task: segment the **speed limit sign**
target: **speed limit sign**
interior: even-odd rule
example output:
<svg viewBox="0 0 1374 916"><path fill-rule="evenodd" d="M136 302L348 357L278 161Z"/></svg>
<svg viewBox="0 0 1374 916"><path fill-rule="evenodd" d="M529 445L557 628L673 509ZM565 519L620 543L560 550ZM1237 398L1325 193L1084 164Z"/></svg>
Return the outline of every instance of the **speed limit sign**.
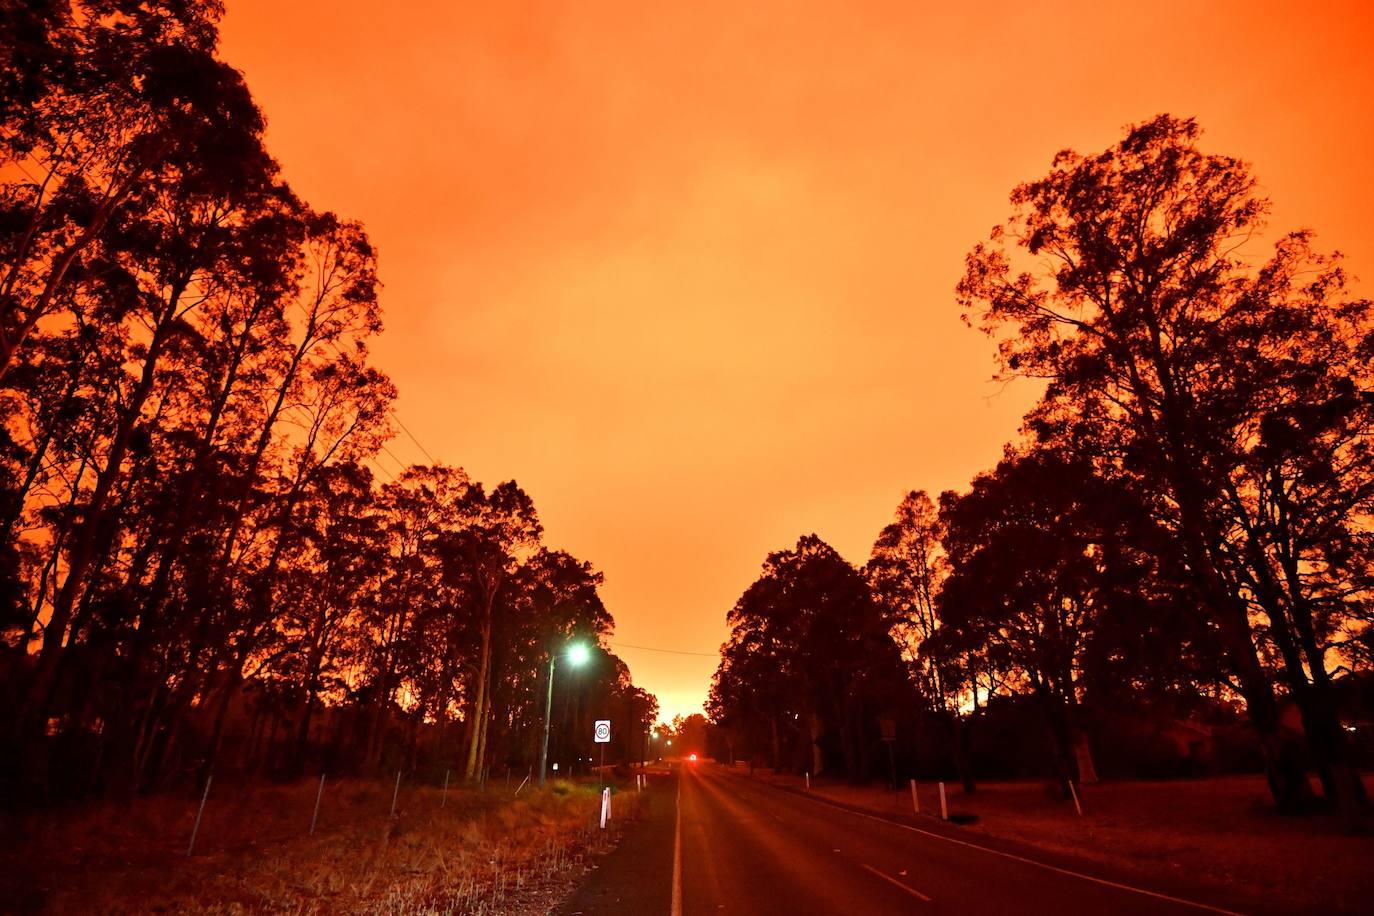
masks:
<svg viewBox="0 0 1374 916"><path fill-rule="evenodd" d="M610 720L596 720L594 724L594 741L597 743L609 743L610 739Z"/></svg>

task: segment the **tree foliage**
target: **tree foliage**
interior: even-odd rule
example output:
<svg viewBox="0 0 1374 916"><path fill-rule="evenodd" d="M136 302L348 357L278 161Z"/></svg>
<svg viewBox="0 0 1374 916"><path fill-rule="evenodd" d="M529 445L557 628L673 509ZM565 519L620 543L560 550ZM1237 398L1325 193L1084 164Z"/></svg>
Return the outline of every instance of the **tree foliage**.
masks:
<svg viewBox="0 0 1374 916"><path fill-rule="evenodd" d="M1030 418L1030 428L1042 439L1080 443L1105 477L1121 477L1171 533L1265 751L1271 788L1281 806L1298 807L1308 794L1301 749L1280 723L1279 695L1291 696L1301 710L1308 751L1327 791L1351 813L1364 806L1363 792L1337 716L1332 679L1348 657L1341 648L1366 630L1368 583L1363 577L1370 498L1370 302L1350 296L1338 258L1317 254L1306 232L1283 235L1257 267L1249 260L1270 209L1243 161L1201 150L1197 123L1164 115L1132 128L1120 144L1098 155L1059 153L1049 174L1012 192L1013 217L970 253L958 293L968 319L998 338L1004 372L1049 380L1043 408Z"/></svg>
<svg viewBox="0 0 1374 916"><path fill-rule="evenodd" d="M454 769L475 780L494 766L531 767L543 716L543 679L550 655L574 637L599 643L614 625L598 594L602 576L591 565L545 545L533 501L513 480L489 488L447 465L412 466L390 481L377 481L367 467L391 434L396 388L370 360L369 343L382 329L375 251L361 225L312 208L294 195L263 144L264 121L240 75L216 55L218 2L85 1L7 5L0 22L0 85L4 100L0 200L0 670L6 790L16 798L137 790L213 769L290 776L310 767ZM555 743L580 747L581 718L617 709L629 729L647 730L657 706L615 657L601 649L590 669L557 686L566 713L555 726Z"/></svg>
<svg viewBox="0 0 1374 916"><path fill-rule="evenodd" d="M872 744L878 737L878 717L901 698L906 679L889 621L873 598L864 577L825 542L812 534L800 539L794 548L769 554L759 578L743 593L728 617L732 630L711 690L710 707L715 722L735 731L754 748L767 748L775 768L785 763L818 774L833 766L854 779L868 774Z"/></svg>

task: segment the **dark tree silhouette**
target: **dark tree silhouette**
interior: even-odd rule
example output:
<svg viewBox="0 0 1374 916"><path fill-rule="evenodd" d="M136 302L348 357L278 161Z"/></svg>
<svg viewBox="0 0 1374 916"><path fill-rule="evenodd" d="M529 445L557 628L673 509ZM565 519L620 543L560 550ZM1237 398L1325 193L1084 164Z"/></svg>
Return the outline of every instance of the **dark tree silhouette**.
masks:
<svg viewBox="0 0 1374 916"><path fill-rule="evenodd" d="M87 2L8 4L0 18L0 154L6 167L0 205L0 629L6 648L0 659L0 791L21 801L153 788L213 771L294 776L318 764L368 773L386 765L484 774L498 753L507 766L533 765L548 656L575 637L598 643L614 625L598 594L601 578L589 564L544 546L532 499L511 482L487 490L456 467L413 467L380 487L366 467L390 435L395 388L369 361L368 340L382 330L375 253L362 226L309 208L282 181L262 142L263 120L238 72L216 57L218 2ZM615 712L629 732L616 752L627 761L641 752L628 734L646 732L657 704L633 684L623 663L601 650L594 666L561 691L585 717ZM572 746L574 721L555 726L555 742Z"/></svg>
<svg viewBox="0 0 1374 916"><path fill-rule="evenodd" d="M971 253L957 293L968 318L999 338L1004 372L1049 379L1047 400L1072 419L1075 436L1097 444L1101 462L1131 479L1175 533L1193 583L1220 638L1264 750L1273 797L1282 808L1300 807L1309 794L1301 749L1281 724L1267 648L1275 648L1280 680L1302 709L1308 747L1326 788L1353 818L1364 808L1363 792L1337 718L1330 685L1340 620L1364 597L1343 574L1345 552L1332 568L1323 559L1330 545L1359 536L1359 518L1368 510L1369 302L1347 299L1338 263L1313 254L1303 233L1284 237L1262 267L1250 270L1240 251L1262 231L1268 208L1244 162L1200 150L1197 124L1165 115L1131 129L1121 144L1095 156L1061 152L1047 177L1012 192L1013 217ZM1308 500L1319 490L1335 497L1324 509ZM1313 436L1293 435L1310 422Z"/></svg>
<svg viewBox="0 0 1374 916"><path fill-rule="evenodd" d="M888 619L874 600L862 575L821 539L811 535L801 538L794 549L769 554L761 575L741 597L728 616L732 631L714 680L711 706L716 722L754 736L767 735L775 767L783 763L783 741L793 744L790 764L817 774L836 764L852 779L867 776L869 747L877 732L877 719L891 704L902 702L906 677Z"/></svg>

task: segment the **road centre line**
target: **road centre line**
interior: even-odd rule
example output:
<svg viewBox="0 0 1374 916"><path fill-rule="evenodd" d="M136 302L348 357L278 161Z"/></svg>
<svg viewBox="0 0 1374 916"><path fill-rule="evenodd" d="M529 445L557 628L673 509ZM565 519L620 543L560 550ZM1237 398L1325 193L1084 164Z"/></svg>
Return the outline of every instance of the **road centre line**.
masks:
<svg viewBox="0 0 1374 916"><path fill-rule="evenodd" d="M876 876L886 881L927 903L931 902L931 898L873 867L862 863L858 863L862 868Z"/></svg>
<svg viewBox="0 0 1374 916"><path fill-rule="evenodd" d="M860 817L886 824L929 837L976 850L1101 885L1227 916L1244 916L1234 911L1085 874L1032 859L930 831L878 816L854 810L812 794L796 793L811 801Z"/></svg>

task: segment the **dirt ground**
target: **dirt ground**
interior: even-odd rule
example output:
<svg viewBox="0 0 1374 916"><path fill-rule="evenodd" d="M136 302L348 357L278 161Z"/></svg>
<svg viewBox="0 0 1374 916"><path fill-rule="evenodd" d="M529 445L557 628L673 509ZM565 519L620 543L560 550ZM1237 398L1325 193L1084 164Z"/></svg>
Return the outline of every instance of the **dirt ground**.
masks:
<svg viewBox="0 0 1374 916"><path fill-rule="evenodd" d="M1272 902L1277 910L1374 912L1374 833L1350 836L1332 813L1285 817L1272 811L1264 779L1257 775L1174 781L1111 781L1085 787L1082 793L1083 816L1053 788L1037 781L982 783L969 795L952 784L945 786L951 817L977 818L964 826L968 831L1018 841L1078 859L1101 864L1144 881L1166 877L1235 890L1247 896ZM859 787L816 780L811 791L833 800L886 813L912 815L913 807L909 789L894 793L885 787ZM924 782L917 785L923 816L939 816L938 785ZM803 778L757 770L755 775L800 788ZM1374 781L1366 777L1366 785L1374 791Z"/></svg>

